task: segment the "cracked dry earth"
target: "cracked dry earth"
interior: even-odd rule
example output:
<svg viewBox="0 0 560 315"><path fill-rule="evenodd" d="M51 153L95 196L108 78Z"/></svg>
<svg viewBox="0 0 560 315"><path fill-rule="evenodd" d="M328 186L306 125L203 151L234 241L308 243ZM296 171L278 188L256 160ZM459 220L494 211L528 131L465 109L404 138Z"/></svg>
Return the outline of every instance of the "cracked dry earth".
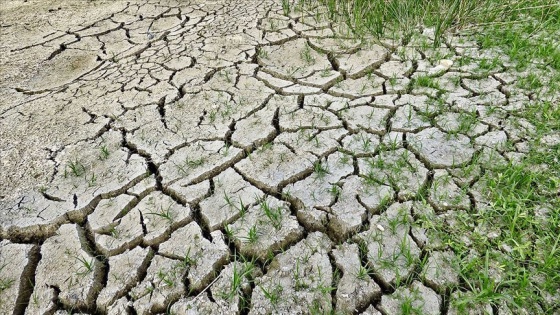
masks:
<svg viewBox="0 0 560 315"><path fill-rule="evenodd" d="M432 38L429 30L405 43L388 41L364 43L351 38L343 27L318 19L314 12L284 15L280 1L13 1L1 2L0 181L0 314L160 314L287 314L324 313L398 314L406 302L424 314L458 314L453 301L466 293L455 289L459 281L455 254L425 228L433 221L456 225L464 212L481 210L489 203L478 179L486 168L522 157L532 125L512 114L533 96L514 84L520 76L497 51L482 51L467 38L451 37L438 48L427 48L421 43ZM500 62L490 69L454 62L466 56L474 60L497 57ZM476 314L493 311L489 305L481 305Z"/></svg>

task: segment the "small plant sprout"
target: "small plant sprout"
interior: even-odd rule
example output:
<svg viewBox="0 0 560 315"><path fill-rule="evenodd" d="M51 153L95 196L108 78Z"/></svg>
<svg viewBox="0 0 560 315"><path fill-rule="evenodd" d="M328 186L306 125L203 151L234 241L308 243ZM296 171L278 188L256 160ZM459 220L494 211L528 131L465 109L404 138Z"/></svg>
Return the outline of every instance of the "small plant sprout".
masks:
<svg viewBox="0 0 560 315"><path fill-rule="evenodd" d="M304 48L303 49L300 54L301 59L307 64L310 65L314 63L315 61L315 57L313 56L311 47L306 43Z"/></svg>
<svg viewBox="0 0 560 315"><path fill-rule="evenodd" d="M329 190L329 192L334 199L335 197L335 199L339 197L341 193L341 188L336 184L332 184Z"/></svg>
<svg viewBox="0 0 560 315"><path fill-rule="evenodd" d="M228 240L229 241L231 242L235 237L235 233L234 232L228 224L227 223L224 227L224 233Z"/></svg>
<svg viewBox="0 0 560 315"><path fill-rule="evenodd" d="M282 192L282 200L287 201L291 199L292 197L291 191L288 188L287 190Z"/></svg>
<svg viewBox="0 0 560 315"><path fill-rule="evenodd" d="M405 258L407 267L410 266L416 262L416 259L412 253L410 243L408 242L406 237L404 238L403 238L400 244L400 254Z"/></svg>
<svg viewBox="0 0 560 315"><path fill-rule="evenodd" d="M117 226L112 226L109 231L110 236L117 239L120 237L121 233L117 228Z"/></svg>
<svg viewBox="0 0 560 315"><path fill-rule="evenodd" d="M396 235L397 233L397 228L399 227L400 223L400 222L399 218L395 217L396 218L391 218L387 221L389 229L392 235Z"/></svg>
<svg viewBox="0 0 560 315"><path fill-rule="evenodd" d="M162 281L164 285L169 287L173 287L176 285L174 279L173 280L173 275L170 271L168 272L164 272L164 271L160 269L157 273L157 277Z"/></svg>
<svg viewBox="0 0 560 315"><path fill-rule="evenodd" d="M356 278L360 280L364 280L369 277L370 272L369 268L362 266L360 266L356 274Z"/></svg>
<svg viewBox="0 0 560 315"><path fill-rule="evenodd" d="M425 75L423 76L418 76L415 80L415 85L419 87L424 87L431 88L439 90L440 88L439 84L435 81L435 79L429 76Z"/></svg>
<svg viewBox="0 0 560 315"><path fill-rule="evenodd" d="M403 297L403 299L400 305L401 313L399 314L406 315L419 315L423 314L423 310L418 306L414 306L414 299L409 296L405 296L407 297Z"/></svg>
<svg viewBox="0 0 560 315"><path fill-rule="evenodd" d="M245 217L243 216L247 213L248 207L245 205L244 205L243 201L240 196L239 199L239 212L241 217Z"/></svg>
<svg viewBox="0 0 560 315"><path fill-rule="evenodd" d="M269 220L273 227L278 230L282 227L282 210L280 206L278 207L272 207L265 201L267 200L263 200L260 204L260 207L263 211L265 215Z"/></svg>
<svg viewBox="0 0 560 315"><path fill-rule="evenodd" d="M283 13L286 17L287 16L289 15L291 11L290 0L282 0L282 7Z"/></svg>
<svg viewBox="0 0 560 315"><path fill-rule="evenodd" d="M190 160L188 159L185 160L185 165L189 167L190 168L195 168L204 164L205 160L204 158L199 158L197 159Z"/></svg>
<svg viewBox="0 0 560 315"><path fill-rule="evenodd" d="M0 293L1 293L5 290L9 289L13 284L15 281L15 280L10 278L6 279L4 278L0 278ZM5 265L0 266L0 272L5 268L7 264L3 264Z"/></svg>
<svg viewBox="0 0 560 315"><path fill-rule="evenodd" d="M340 161L339 159L340 164L345 165L350 165L352 162L351 156L347 154L344 154L340 159Z"/></svg>
<svg viewBox="0 0 560 315"><path fill-rule="evenodd" d="M256 243L259 237L256 224L255 226L254 224L250 229L249 227L248 233L246 239L250 244Z"/></svg>
<svg viewBox="0 0 560 315"><path fill-rule="evenodd" d="M266 288L265 288L261 286L260 288L263 293L263 294L268 301L275 307L278 303L280 300L281 293L283 292L283 288L280 284L276 284L276 285Z"/></svg>
<svg viewBox="0 0 560 315"><path fill-rule="evenodd" d="M76 260L81 264L76 273L77 275L81 276L85 276L93 271L94 264L94 260L92 257L89 261L87 258L76 256Z"/></svg>
<svg viewBox="0 0 560 315"><path fill-rule="evenodd" d="M186 267L194 265L196 262L194 258L192 257L191 252L191 248L189 245L189 247L183 258L183 265Z"/></svg>
<svg viewBox="0 0 560 315"><path fill-rule="evenodd" d="M149 215L153 215L165 219L171 223L173 220L173 215L171 212L171 204L166 207L161 207L158 212L149 212L145 214Z"/></svg>
<svg viewBox="0 0 560 315"><path fill-rule="evenodd" d="M316 161L313 165L313 170L316 175L317 173L317 177L320 178L326 177L324 176L330 173L327 166L322 163L324 162L320 161Z"/></svg>
<svg viewBox="0 0 560 315"><path fill-rule="evenodd" d="M192 159L186 158L182 164L176 165L178 169L181 174L185 175L189 174L188 170L196 168L204 164L206 160L205 160L204 156L196 159Z"/></svg>
<svg viewBox="0 0 560 315"><path fill-rule="evenodd" d="M244 261L242 264L236 263L233 264L233 269L232 276L230 280L230 286L229 291L225 292L224 296L227 300L231 300L237 296L242 298L243 292L243 284L251 279L251 275L253 272L255 267L254 262L250 261Z"/></svg>
<svg viewBox="0 0 560 315"><path fill-rule="evenodd" d="M293 271L293 278L295 281L295 285L294 289L297 291L304 289L305 289L309 286L301 279L300 270L300 259L298 256L296 259L296 266L294 270Z"/></svg>
<svg viewBox="0 0 560 315"><path fill-rule="evenodd" d="M361 145L364 152L369 152L371 149L372 142L370 138L366 136L363 135L365 134L360 134L360 137L359 135Z"/></svg>
<svg viewBox="0 0 560 315"><path fill-rule="evenodd" d="M331 292L337 289L330 285L325 285L324 283L320 283L317 287L316 290L322 294L324 296L330 295Z"/></svg>
<svg viewBox="0 0 560 315"><path fill-rule="evenodd" d="M214 123L216 121L218 110L211 110L208 115L209 115L209 119L210 123Z"/></svg>
<svg viewBox="0 0 560 315"><path fill-rule="evenodd" d="M244 279L246 276L245 272L246 272L244 268L239 269L235 264L234 267L232 277L230 281L230 291L227 297L231 300L234 296L239 295L241 294L241 290Z"/></svg>
<svg viewBox="0 0 560 315"><path fill-rule="evenodd" d="M84 165L79 161L77 159L75 160L71 160L65 169L64 177L67 177L69 170L70 175L74 176L75 177L79 177L85 174L86 170Z"/></svg>
<svg viewBox="0 0 560 315"><path fill-rule="evenodd" d="M106 145L103 145L100 149L100 154L99 158L102 160L106 160L109 156L110 154L108 149Z"/></svg>
<svg viewBox="0 0 560 315"><path fill-rule="evenodd" d="M271 19L269 22L270 30L275 31L276 31L278 26L277 25L277 24L274 19Z"/></svg>
<svg viewBox="0 0 560 315"><path fill-rule="evenodd" d="M94 187L96 185L97 179L97 178L94 172L93 171L90 177L89 176L88 183L89 187Z"/></svg>
<svg viewBox="0 0 560 315"><path fill-rule="evenodd" d="M320 76L324 78L327 77L331 76L332 72L332 69L328 68L326 68L321 71Z"/></svg>
<svg viewBox="0 0 560 315"><path fill-rule="evenodd" d="M268 59L268 52L264 49L261 47L259 48L258 49L257 56L261 59Z"/></svg>
<svg viewBox="0 0 560 315"><path fill-rule="evenodd" d="M393 75L390 79L389 77L389 82L390 86L394 88L395 87L397 83L397 79L395 75Z"/></svg>
<svg viewBox="0 0 560 315"><path fill-rule="evenodd" d="M272 142L268 142L264 144L263 144L260 149L260 152L262 152L272 149L273 144Z"/></svg>
<svg viewBox="0 0 560 315"><path fill-rule="evenodd" d="M222 155L225 157L229 155L231 146L230 144L226 144L223 148L224 149L220 151L222 151Z"/></svg>
<svg viewBox="0 0 560 315"><path fill-rule="evenodd" d="M224 193L224 200L229 207L230 208L236 208L234 204L227 193L225 191Z"/></svg>

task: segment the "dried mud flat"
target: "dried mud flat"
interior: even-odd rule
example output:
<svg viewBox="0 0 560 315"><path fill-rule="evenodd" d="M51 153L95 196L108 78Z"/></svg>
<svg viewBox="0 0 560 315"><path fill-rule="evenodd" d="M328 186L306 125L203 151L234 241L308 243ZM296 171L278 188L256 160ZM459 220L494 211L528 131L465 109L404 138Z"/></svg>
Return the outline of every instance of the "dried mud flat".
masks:
<svg viewBox="0 0 560 315"><path fill-rule="evenodd" d="M316 13L293 12L285 17L280 1L11 1L0 4L2 43L0 49L0 314L166 314L294 314L321 313L399 314L405 304L425 314L460 314L453 301L468 292L457 290L459 280L455 255L427 228L435 221L458 225L464 212L483 210L489 202L478 180L485 170L523 156L533 126L512 114L533 98L533 93L514 85L521 76L499 52L478 50L477 44L463 37L450 37L437 49L423 44L431 38L430 30L405 42L354 40L345 28L319 18ZM481 304L469 314L492 313L491 305ZM467 65L456 61L466 55L476 61ZM481 68L479 59L499 61Z"/></svg>

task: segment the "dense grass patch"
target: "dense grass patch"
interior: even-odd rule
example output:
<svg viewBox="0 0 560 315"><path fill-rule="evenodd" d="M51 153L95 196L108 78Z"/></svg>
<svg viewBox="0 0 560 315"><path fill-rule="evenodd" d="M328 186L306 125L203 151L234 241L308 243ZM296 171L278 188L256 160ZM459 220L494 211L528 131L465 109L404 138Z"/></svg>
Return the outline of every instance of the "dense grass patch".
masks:
<svg viewBox="0 0 560 315"><path fill-rule="evenodd" d="M523 66L531 60L537 58L556 69L560 69L560 2L555 0L425 0L320 0L328 7L330 18L343 21L349 25L357 35L373 34L379 37L407 39L420 27L433 27L435 34L435 46L439 45L446 32L462 31L475 33L482 47L500 46Z"/></svg>
<svg viewBox="0 0 560 315"><path fill-rule="evenodd" d="M435 37L433 43L436 48L446 42L449 34L459 33L475 40L481 49L497 48L509 57L512 70L527 73L516 82L517 87L534 93L532 101L521 110L512 114L510 120L522 119L531 123L534 129L528 140L529 150L521 159L486 169L479 179L487 204L477 206L476 211L458 215L459 221L464 223L452 227L434 217L427 218L431 231L461 258L459 274L461 278L460 290L469 292L458 305L460 309L467 310L475 304L490 304L495 310L502 311L506 305L515 313L540 314L556 314L560 308L560 144L550 144L544 139L550 135L558 135L560 128L560 106L558 102L560 91L560 2L555 0L341 0L320 0L328 9L329 19L347 24L357 37L391 38L405 44L425 27L433 28ZM479 63L479 69L495 69L500 60L485 60L471 60ZM488 237L488 233L473 231L473 227L487 227L499 231L498 236ZM420 86L431 86L428 79L415 82Z"/></svg>

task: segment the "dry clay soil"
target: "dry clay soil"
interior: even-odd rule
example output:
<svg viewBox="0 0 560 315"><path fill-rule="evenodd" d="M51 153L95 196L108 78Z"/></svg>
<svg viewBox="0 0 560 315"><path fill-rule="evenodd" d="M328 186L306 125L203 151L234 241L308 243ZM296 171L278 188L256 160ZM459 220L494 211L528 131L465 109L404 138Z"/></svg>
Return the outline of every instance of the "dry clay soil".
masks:
<svg viewBox="0 0 560 315"><path fill-rule="evenodd" d="M488 202L477 178L488 167L517 159L526 151L526 138L533 126L511 114L531 100L532 93L515 88L519 77L495 51L480 51L475 43L460 37L451 37L438 48L421 48L431 37L430 29L406 42L353 40L345 28L294 9L286 17L280 1L37 1L9 0L0 2L0 314L162 314L302 314L334 311L341 314L399 314L405 302L424 314L458 314L453 301L466 292L455 289L459 283L455 254L424 228L428 218L453 225L462 213L484 208ZM498 58L501 62L490 69L454 62L465 55L475 60ZM489 305L479 305L476 315L492 311ZM418 78L427 78L438 84L416 84Z"/></svg>

